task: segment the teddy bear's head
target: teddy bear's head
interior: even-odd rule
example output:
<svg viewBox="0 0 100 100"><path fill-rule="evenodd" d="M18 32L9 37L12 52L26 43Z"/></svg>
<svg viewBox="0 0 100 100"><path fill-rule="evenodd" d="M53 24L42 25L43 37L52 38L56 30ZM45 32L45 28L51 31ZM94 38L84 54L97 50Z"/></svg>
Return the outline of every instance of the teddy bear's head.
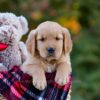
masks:
<svg viewBox="0 0 100 100"><path fill-rule="evenodd" d="M28 30L28 23L26 19L24 19L26 18L22 16L18 16L18 17L12 13L0 13L0 43L4 43L9 44L16 42L17 42L21 39L22 35L26 34Z"/></svg>

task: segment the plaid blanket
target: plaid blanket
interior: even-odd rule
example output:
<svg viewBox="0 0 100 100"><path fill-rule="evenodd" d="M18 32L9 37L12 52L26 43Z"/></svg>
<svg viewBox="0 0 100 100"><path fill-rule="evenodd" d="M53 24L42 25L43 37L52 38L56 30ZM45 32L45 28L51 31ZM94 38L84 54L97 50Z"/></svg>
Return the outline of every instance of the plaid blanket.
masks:
<svg viewBox="0 0 100 100"><path fill-rule="evenodd" d="M20 70L18 66L14 66L10 71L6 72L7 71L3 72L0 72L0 93L8 100L66 100L67 96L68 93L71 85L72 78L71 74L69 77L69 81L66 85L62 86L61 86L54 82L55 72L51 73L46 73L46 77L48 85L47 86L45 89L46 90L40 91L33 86L32 83L32 77L24 73Z"/></svg>

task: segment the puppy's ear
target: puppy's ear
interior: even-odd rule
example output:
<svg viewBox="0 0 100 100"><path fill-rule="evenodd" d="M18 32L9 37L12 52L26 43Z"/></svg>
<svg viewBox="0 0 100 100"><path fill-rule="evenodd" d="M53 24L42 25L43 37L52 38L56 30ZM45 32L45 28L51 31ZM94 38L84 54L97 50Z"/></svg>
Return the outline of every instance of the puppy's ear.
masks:
<svg viewBox="0 0 100 100"><path fill-rule="evenodd" d="M30 54L32 54L34 56L35 55L36 47L36 30L32 30L29 34L28 38L26 42L26 46Z"/></svg>
<svg viewBox="0 0 100 100"><path fill-rule="evenodd" d="M63 47L65 55L66 53L70 53L72 49L72 42L70 34L68 30L69 29L63 28L62 28L64 39L63 45L65 45Z"/></svg>

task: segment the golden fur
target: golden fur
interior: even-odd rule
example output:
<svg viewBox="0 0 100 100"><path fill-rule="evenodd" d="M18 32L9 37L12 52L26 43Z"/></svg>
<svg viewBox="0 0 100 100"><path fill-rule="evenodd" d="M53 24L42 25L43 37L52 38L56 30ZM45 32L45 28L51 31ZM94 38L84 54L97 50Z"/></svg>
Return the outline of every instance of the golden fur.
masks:
<svg viewBox="0 0 100 100"><path fill-rule="evenodd" d="M37 89L42 90L46 87L47 83L46 82L45 72L52 72L56 70L56 73L55 80L58 84L63 85L68 81L68 76L71 72L72 71L71 67L70 58L70 53L72 49L72 43L69 31L65 28L61 26L57 23L55 22L47 21L42 23L36 28L37 29L31 31L26 42L26 44L29 54L26 61L25 62L22 66L21 69L26 73L27 73L33 77L33 84ZM47 48L48 48L51 47L55 49L55 51L54 55L50 56L48 56Z"/></svg>

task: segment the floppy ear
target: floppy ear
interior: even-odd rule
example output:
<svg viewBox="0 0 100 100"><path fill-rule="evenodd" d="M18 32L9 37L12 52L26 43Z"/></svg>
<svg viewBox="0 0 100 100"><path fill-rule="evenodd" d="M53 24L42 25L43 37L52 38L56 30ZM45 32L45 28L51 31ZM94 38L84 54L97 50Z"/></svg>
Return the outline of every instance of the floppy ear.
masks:
<svg viewBox="0 0 100 100"><path fill-rule="evenodd" d="M32 54L34 56L35 55L36 47L36 30L32 30L29 34L28 38L26 42L26 46L30 54Z"/></svg>
<svg viewBox="0 0 100 100"><path fill-rule="evenodd" d="M72 49L72 42L70 34L68 30L69 29L63 28L62 28L64 39L63 45L65 46L63 46L65 55L66 53L70 53Z"/></svg>

